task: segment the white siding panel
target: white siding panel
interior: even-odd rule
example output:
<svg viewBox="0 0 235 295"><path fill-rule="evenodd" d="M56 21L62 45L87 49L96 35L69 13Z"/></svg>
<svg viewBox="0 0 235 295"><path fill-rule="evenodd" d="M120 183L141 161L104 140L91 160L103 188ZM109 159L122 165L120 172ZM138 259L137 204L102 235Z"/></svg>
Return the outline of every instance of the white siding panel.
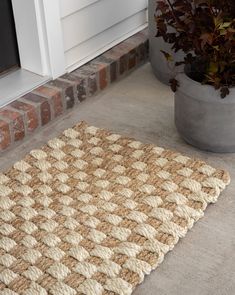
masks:
<svg viewBox="0 0 235 295"><path fill-rule="evenodd" d="M70 71L94 58L105 51L147 26L147 12L148 0L58 0L60 7L61 26L62 30L64 50L65 54L66 69Z"/></svg>
<svg viewBox="0 0 235 295"><path fill-rule="evenodd" d="M113 26L103 31L99 34L80 44L67 51L66 51L65 55L67 67L67 71L71 71L92 59L130 36L147 26L146 17L146 10L142 10L136 14Z"/></svg>
<svg viewBox="0 0 235 295"><path fill-rule="evenodd" d="M148 6L145 0L100 0L82 10L80 10L66 18L62 19L62 27L64 38L64 47L66 51L91 38L120 22L137 13L143 10Z"/></svg>
<svg viewBox="0 0 235 295"><path fill-rule="evenodd" d="M88 6L100 0L58 0L60 1L60 5L61 17L63 18L71 14Z"/></svg>

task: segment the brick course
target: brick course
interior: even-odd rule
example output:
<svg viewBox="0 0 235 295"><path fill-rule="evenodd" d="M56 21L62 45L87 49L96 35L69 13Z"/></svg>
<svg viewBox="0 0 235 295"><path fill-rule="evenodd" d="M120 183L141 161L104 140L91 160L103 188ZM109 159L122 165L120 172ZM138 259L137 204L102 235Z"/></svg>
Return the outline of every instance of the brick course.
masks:
<svg viewBox="0 0 235 295"><path fill-rule="evenodd" d="M34 103L38 106L40 110L41 124L43 126L50 122L51 118L51 104L50 106L51 101L44 97L39 95L32 92L27 94L23 97L27 100Z"/></svg>
<svg viewBox="0 0 235 295"><path fill-rule="evenodd" d="M26 125L27 131L31 132L35 130L39 125L39 118L38 113L35 107L29 103L27 103L19 99L11 103L10 106L15 109L21 111L25 112L26 116Z"/></svg>
<svg viewBox="0 0 235 295"><path fill-rule="evenodd" d="M30 134L40 127L45 125L62 114L69 109L73 108L78 103L106 88L109 84L114 82L147 60L149 51L148 44L148 33L146 28L122 42L91 61L70 73L65 74L57 79L50 81L6 106L0 109L0 152L10 147L14 142L22 140L28 134Z"/></svg>
<svg viewBox="0 0 235 295"><path fill-rule="evenodd" d="M86 91L87 95L90 96L94 95L99 89L98 80L98 72L92 65L88 64L84 65L71 73L79 79L82 79L87 82L86 83L87 90Z"/></svg>
<svg viewBox="0 0 235 295"><path fill-rule="evenodd" d="M12 131L13 139L14 141L18 141L24 138L25 134L25 130L24 117L22 113L13 109L9 106L6 107L1 109L0 112L0 116L7 119L11 122L12 128L11 127Z"/></svg>
<svg viewBox="0 0 235 295"><path fill-rule="evenodd" d="M55 90L62 92L62 93L63 98L64 96L66 109L69 109L74 107L75 101L76 100L75 89L76 83L71 81L67 81L60 78L51 81L46 84L46 86L50 87L50 86L54 87Z"/></svg>
<svg viewBox="0 0 235 295"><path fill-rule="evenodd" d="M9 122L8 124L5 120L1 120L0 118L0 150L4 150L5 149L11 144L11 140L10 129Z"/></svg>
<svg viewBox="0 0 235 295"><path fill-rule="evenodd" d="M57 117L63 113L63 106L62 91L48 87L46 85L42 85L44 86L39 87L32 92L46 98L47 99L51 99L52 109L53 117Z"/></svg>

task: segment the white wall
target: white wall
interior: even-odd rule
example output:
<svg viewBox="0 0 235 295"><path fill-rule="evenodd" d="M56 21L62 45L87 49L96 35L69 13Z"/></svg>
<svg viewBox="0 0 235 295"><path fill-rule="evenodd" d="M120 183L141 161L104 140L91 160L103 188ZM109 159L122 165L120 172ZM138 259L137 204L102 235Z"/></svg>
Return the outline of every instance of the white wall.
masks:
<svg viewBox="0 0 235 295"><path fill-rule="evenodd" d="M148 0L12 0L16 26L16 30L20 55L21 67L39 75L56 78L67 71L71 71L97 56L147 26L147 8Z"/></svg>
<svg viewBox="0 0 235 295"><path fill-rule="evenodd" d="M42 76L47 76L56 78L64 73L66 69L65 62L63 40L63 35L62 33L59 0L12 0L15 23L20 58L21 68Z"/></svg>
<svg viewBox="0 0 235 295"><path fill-rule="evenodd" d="M30 91L44 82L51 78L55 79L63 74L67 71L71 71L92 59L147 26L147 6L148 0L12 0L13 7L22 72L10 77L7 81L0 81L8 87L3 94L4 99L0 102L6 104L18 97ZM19 91L15 92L16 87L11 87L14 83Z"/></svg>
<svg viewBox="0 0 235 295"><path fill-rule="evenodd" d="M146 12L148 0L59 0L60 2L61 23L64 45L66 69L70 71L83 64L131 35L144 28L147 24L147 16Z"/></svg>

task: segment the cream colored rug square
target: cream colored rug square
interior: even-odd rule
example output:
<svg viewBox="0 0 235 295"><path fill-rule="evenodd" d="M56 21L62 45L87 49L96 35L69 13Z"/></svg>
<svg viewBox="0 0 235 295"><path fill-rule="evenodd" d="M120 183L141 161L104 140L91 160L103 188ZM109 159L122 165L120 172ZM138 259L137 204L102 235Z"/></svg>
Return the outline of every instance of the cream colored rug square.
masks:
<svg viewBox="0 0 235 295"><path fill-rule="evenodd" d="M148 144L144 144L116 134L80 123L72 129L68 129L59 137L49 141L47 145L38 150L34 150L21 161L17 162L8 172L0 175L0 295L22 295L73 295L77 294L94 295L121 294L126 295L131 294L135 287L144 280L144 275L148 274L162 262L165 254L177 243L203 214L208 204L216 201L220 193L229 182L229 174L222 170L217 170L200 161L196 161L177 153Z"/></svg>

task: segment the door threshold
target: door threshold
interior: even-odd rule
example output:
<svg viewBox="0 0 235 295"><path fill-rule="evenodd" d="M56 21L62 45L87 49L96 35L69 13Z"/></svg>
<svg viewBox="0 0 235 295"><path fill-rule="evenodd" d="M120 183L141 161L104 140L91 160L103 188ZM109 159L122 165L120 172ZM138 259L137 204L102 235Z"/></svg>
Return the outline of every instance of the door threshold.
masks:
<svg viewBox="0 0 235 295"><path fill-rule="evenodd" d="M19 69L15 71L1 77L0 78L0 107L2 107L17 99L22 96L40 86L50 80L50 77L46 76L41 76L26 70L22 69Z"/></svg>

